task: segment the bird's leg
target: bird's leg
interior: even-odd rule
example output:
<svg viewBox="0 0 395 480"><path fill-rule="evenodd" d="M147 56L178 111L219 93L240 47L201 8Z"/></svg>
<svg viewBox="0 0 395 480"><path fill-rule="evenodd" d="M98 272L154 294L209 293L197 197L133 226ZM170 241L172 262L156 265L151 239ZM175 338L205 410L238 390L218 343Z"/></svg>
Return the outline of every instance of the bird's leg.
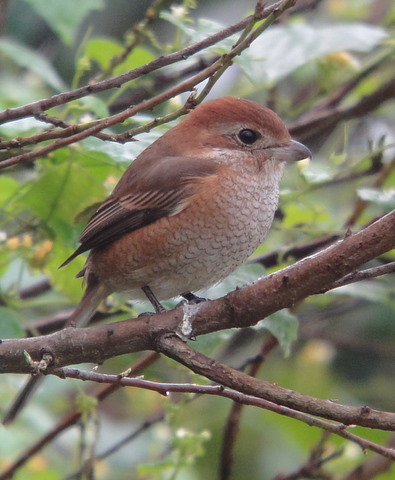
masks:
<svg viewBox="0 0 395 480"><path fill-rule="evenodd" d="M186 292L181 295L181 296L190 303L195 304L207 301L207 299L206 298L197 296L190 292Z"/></svg>
<svg viewBox="0 0 395 480"><path fill-rule="evenodd" d="M141 288L154 308L156 313L162 313L166 311L166 310L158 300L148 285L146 285Z"/></svg>

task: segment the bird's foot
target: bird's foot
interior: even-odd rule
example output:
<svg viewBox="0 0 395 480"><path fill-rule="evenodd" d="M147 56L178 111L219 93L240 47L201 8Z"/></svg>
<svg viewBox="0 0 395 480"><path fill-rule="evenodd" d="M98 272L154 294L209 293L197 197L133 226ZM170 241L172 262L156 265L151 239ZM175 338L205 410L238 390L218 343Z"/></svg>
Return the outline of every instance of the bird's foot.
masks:
<svg viewBox="0 0 395 480"><path fill-rule="evenodd" d="M156 313L162 313L166 312L166 310L156 297L149 286L147 285L141 288L154 308Z"/></svg>
<svg viewBox="0 0 395 480"><path fill-rule="evenodd" d="M192 304L196 304L200 303L205 302L209 299L206 298L197 296L190 292L186 292L181 295L188 303Z"/></svg>

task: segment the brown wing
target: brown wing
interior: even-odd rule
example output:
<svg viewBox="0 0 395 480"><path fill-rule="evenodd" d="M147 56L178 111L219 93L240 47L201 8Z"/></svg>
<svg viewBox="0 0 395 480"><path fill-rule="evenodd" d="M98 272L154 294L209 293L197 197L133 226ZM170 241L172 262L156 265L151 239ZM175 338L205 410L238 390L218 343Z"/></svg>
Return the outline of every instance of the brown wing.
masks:
<svg viewBox="0 0 395 480"><path fill-rule="evenodd" d="M82 233L79 240L81 244L78 248L61 266L66 265L78 255L91 249L102 247L114 241L123 235L145 226L165 216L172 215L182 210L187 203L187 199L196 192L200 178L215 174L217 167L212 161L192 158L172 157L164 157L156 164L144 169L144 164L140 161L137 169L132 163L110 196L101 205L89 221Z"/></svg>

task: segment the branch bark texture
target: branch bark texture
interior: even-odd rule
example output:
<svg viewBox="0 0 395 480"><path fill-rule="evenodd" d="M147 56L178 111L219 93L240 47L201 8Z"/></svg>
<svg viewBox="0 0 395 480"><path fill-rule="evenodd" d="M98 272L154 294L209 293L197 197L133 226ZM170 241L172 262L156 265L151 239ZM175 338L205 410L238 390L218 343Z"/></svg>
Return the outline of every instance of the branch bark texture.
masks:
<svg viewBox="0 0 395 480"><path fill-rule="evenodd" d="M45 353L50 353L54 358L54 363L57 367L86 362L101 363L107 359L119 355L144 350L157 350L159 338L164 335L177 333L181 335L196 336L230 328L240 328L254 325L263 318L281 309L293 307L295 303L315 294L328 290L337 280L354 271L371 260L395 247L395 209L357 234L351 234L330 247L295 264L259 280L255 283L235 291L220 299L195 305L184 305L160 315L150 315L111 324L81 329L68 328L50 335L30 338L4 340L0 345L0 373L30 373L33 367L26 361L25 350L34 361L39 361Z"/></svg>

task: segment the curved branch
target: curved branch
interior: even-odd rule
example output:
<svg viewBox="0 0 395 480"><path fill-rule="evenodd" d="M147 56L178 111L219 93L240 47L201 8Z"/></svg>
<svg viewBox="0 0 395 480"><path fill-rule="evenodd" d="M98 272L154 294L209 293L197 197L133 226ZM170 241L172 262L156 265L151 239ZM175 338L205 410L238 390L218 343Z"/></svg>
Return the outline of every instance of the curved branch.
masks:
<svg viewBox="0 0 395 480"><path fill-rule="evenodd" d="M164 383L149 381L142 378L130 378L128 370L127 375L113 375L84 371L72 368L63 368L61 369L54 369L52 373L62 378L73 378L85 381L91 381L129 387L146 389L167 396L171 393L190 393L198 395L210 395L219 396L230 399L240 405L249 405L268 410L303 422L308 425L318 427L355 442L363 448L371 450L395 461L395 451L364 439L347 431L344 423L336 425L313 417L256 396L239 392L244 389L244 384L235 391L217 384L211 385L205 385L185 383ZM188 360L184 362L184 355L177 357L178 360L190 367L191 354L202 356L187 346L187 354ZM179 338L173 337L176 343L170 339L172 355L179 346L184 350L185 345ZM354 409L357 416L361 416L361 409L357 407L348 407L336 404L343 409ZM207 367L211 370L214 366L212 359L205 357L208 363ZM367 412L365 406L365 413L373 414L372 409ZM200 368L196 365L195 371L199 373ZM240 374L247 378L253 378L246 374ZM223 370L225 366L216 362ZM381 416L387 412L376 412ZM163 344L168 343L167 339Z"/></svg>
<svg viewBox="0 0 395 480"><path fill-rule="evenodd" d="M343 405L334 401L317 399L292 390L286 389L270 383L250 376L214 360L194 350L174 335L170 336L161 336L158 348L164 354L188 367L193 371L227 387L251 396L266 400L276 405L312 415L327 418L341 423L339 430L349 425L357 425L385 430L395 430L395 413L374 410L366 406L358 407Z"/></svg>
<svg viewBox="0 0 395 480"><path fill-rule="evenodd" d="M27 373L33 367L26 362L26 350L34 361L39 361L45 353L53 356L56 368L73 363L90 362L100 363L113 356L135 351L148 349L160 351L186 365L193 370L221 384L296 410L345 423L391 430L395 429L395 414L374 411L368 408L347 407L328 401L315 399L248 376L195 352L176 337L176 333L199 335L232 327L243 327L253 325L262 318L282 308L288 307L310 295L318 293L365 263L395 246L395 209L393 211L355 235L349 235L331 247L239 290L234 291L221 299L196 305L184 305L172 311L157 315L151 315L108 325L79 329L68 328L48 336L4 341L0 345L0 372Z"/></svg>
<svg viewBox="0 0 395 480"><path fill-rule="evenodd" d="M87 362L99 363L114 356L144 350L156 350L157 340L165 334L179 332L183 336L188 329L196 336L229 328L239 328L254 325L261 319L283 308L288 308L307 297L333 287L334 282L353 272L367 262L395 247L395 209L383 217L354 235L350 234L335 244L282 270L233 292L220 299L195 305L185 305L159 315L150 315L107 325L103 325L82 329L68 328L50 335L30 338L4 340L0 345L0 373L29 373L32 367L26 363L25 350L35 362L41 360L43 353L50 352L55 359L56 366Z"/></svg>

